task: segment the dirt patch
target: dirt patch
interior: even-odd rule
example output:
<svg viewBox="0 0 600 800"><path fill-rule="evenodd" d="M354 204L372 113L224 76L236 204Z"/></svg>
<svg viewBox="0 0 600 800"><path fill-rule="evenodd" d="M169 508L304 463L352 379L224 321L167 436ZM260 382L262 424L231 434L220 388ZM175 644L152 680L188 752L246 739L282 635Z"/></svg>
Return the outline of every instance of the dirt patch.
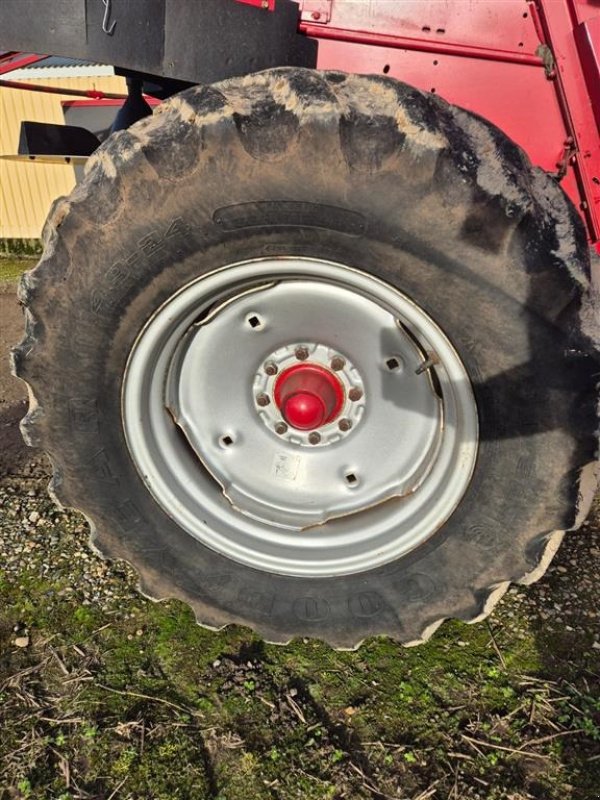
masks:
<svg viewBox="0 0 600 800"><path fill-rule="evenodd" d="M47 478L50 474L48 460L42 452L25 444L19 430L19 423L26 413L28 408L27 389L24 383L12 375L10 361L10 349L22 339L24 332L24 314L17 298L17 282L18 272L15 267L13 279L9 281L0 281L0 479L9 476L24 478ZM31 267L33 262L25 262L26 267ZM21 270L23 262L19 262Z"/></svg>
<svg viewBox="0 0 600 800"><path fill-rule="evenodd" d="M17 300L17 285L15 281L9 282L0 282L0 419L8 407L16 405L27 397L26 387L23 382L13 377L10 371L10 350L22 338L24 330L24 317L23 310Z"/></svg>
<svg viewBox="0 0 600 800"><path fill-rule="evenodd" d="M24 330L24 320L23 311L17 300L17 284L15 280L8 282L0 282L0 478L10 473L17 474L32 471L30 461L32 454L24 443L19 431L18 424L27 411L27 391L23 382L12 376L10 366L10 350L22 338Z"/></svg>

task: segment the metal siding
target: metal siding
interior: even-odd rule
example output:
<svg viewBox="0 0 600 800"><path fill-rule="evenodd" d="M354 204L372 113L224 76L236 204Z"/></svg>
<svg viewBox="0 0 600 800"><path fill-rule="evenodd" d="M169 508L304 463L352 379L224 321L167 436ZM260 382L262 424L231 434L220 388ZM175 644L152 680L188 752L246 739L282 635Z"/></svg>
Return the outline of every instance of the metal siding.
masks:
<svg viewBox="0 0 600 800"><path fill-rule="evenodd" d="M51 165L0 160L0 238L39 238L50 204L57 196L69 194L75 185L74 167L63 165ZM27 120L63 124L64 118L61 101L73 99L69 96L51 95L5 88L0 88L0 155L17 154L21 120ZM96 89L100 91L120 93L127 91L124 78L112 76L99 78L81 77L76 78L28 79L31 83L77 89Z"/></svg>

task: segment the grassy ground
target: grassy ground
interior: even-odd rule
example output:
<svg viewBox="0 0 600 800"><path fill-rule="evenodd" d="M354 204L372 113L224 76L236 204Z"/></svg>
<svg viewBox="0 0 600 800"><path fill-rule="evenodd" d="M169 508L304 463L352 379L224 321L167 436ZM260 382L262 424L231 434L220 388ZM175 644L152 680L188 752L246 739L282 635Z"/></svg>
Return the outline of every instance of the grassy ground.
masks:
<svg viewBox="0 0 600 800"><path fill-rule="evenodd" d="M179 602L151 603L135 592L135 574L124 564L106 564L89 549L87 525L81 516L57 509L46 495L48 469L43 456L24 450L15 425L24 412L21 385L9 378L3 351L0 366L0 800L547 800L598 800L600 796L600 653L597 582L600 559L600 507L583 530L568 537L544 579L534 587L511 590L489 621L473 626L447 622L427 645L408 651L387 640L369 640L356 652L336 652L317 641L297 641L285 648L267 645L242 628L212 633L197 626L188 608ZM6 350L21 337L22 315L13 297L16 274L33 262L0 259L0 349Z"/></svg>
<svg viewBox="0 0 600 800"><path fill-rule="evenodd" d="M406 651L388 640L370 640L357 652L335 652L318 641L299 641L286 648L268 646L242 628L213 633L197 627L188 608L177 602L154 604L135 594L135 577L125 565L108 565L86 549L87 526L81 517L54 508L38 478L11 477L0 488L2 520L0 602L0 798L99 799L293 800L458 798L576 800L597 799L600 782L600 714L594 561L598 556L598 522L567 541L548 577L536 587L512 591L488 624L447 623L428 645Z"/></svg>
<svg viewBox="0 0 600 800"><path fill-rule="evenodd" d="M36 258L26 258L4 257L0 256L0 284L10 282L15 283L23 271L33 268L36 262Z"/></svg>

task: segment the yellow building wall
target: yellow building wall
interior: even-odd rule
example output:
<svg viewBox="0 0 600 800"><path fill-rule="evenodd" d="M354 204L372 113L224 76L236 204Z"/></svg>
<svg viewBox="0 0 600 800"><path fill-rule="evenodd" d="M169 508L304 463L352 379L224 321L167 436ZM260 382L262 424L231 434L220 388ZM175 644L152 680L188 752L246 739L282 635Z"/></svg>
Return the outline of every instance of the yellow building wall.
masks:
<svg viewBox="0 0 600 800"><path fill-rule="evenodd" d="M76 183L73 166L9 161L0 158L0 238L39 238L51 202L58 196L69 194ZM0 155L12 155L17 154L21 121L25 120L61 124L65 122L61 104L62 100L75 100L79 98L65 95L49 94L0 87ZM29 79L24 82L40 85L48 85L71 89L91 89L114 93L126 93L125 79L115 76ZM10 72L4 76L10 80Z"/></svg>

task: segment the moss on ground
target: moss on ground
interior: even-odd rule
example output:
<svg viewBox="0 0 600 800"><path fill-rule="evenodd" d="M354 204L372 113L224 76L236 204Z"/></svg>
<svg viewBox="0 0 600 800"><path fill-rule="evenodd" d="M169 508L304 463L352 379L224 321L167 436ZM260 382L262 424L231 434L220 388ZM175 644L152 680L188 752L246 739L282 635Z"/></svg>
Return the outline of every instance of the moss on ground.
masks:
<svg viewBox="0 0 600 800"><path fill-rule="evenodd" d="M107 566L86 548L87 530L81 517L56 510L38 490L12 517L10 493L2 502L4 541L21 550L0 578L0 799L73 800L80 798L227 800L292 800L474 798L489 800L594 800L600 781L600 705L598 697L598 654L593 637L594 594L578 597L571 616L555 625L540 591L563 603L562 573L553 570L541 589L513 590L490 621L473 626L450 621L424 646L407 650L386 639L369 640L356 652L335 652L319 641L295 641L284 649L264 644L249 631L235 627L216 634L197 626L189 609L181 602L150 603L134 592L135 575L124 565ZM585 561L585 541L572 539L560 555L558 567L572 558Z"/></svg>
<svg viewBox="0 0 600 800"><path fill-rule="evenodd" d="M36 259L29 258L7 257L0 256L0 284L5 283L15 283L20 277L23 272L33 268L37 262Z"/></svg>

